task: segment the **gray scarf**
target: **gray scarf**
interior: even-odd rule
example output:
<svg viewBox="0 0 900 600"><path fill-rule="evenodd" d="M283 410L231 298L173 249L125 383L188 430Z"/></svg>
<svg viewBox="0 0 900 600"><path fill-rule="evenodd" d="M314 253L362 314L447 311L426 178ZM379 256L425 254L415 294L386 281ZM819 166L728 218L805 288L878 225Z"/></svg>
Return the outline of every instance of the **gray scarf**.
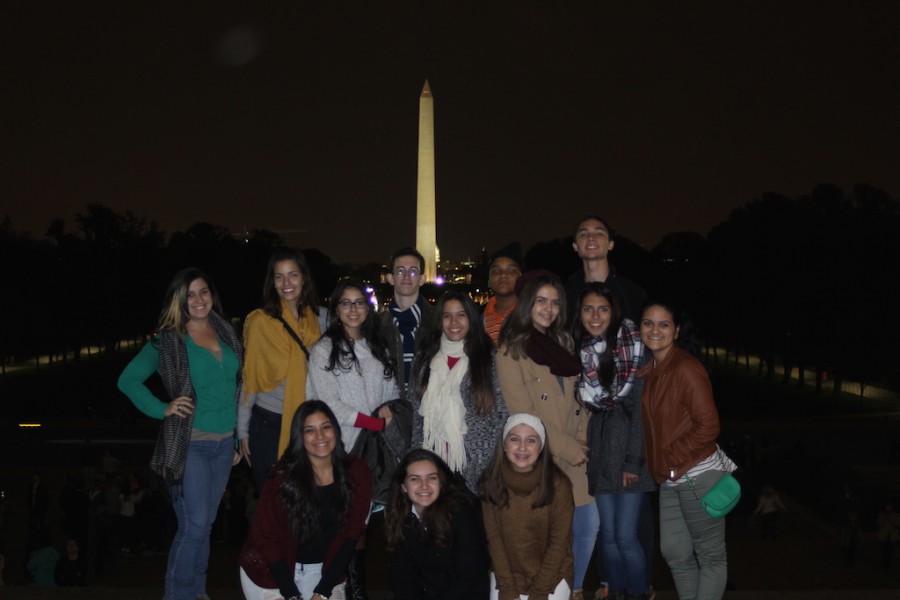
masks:
<svg viewBox="0 0 900 600"><path fill-rule="evenodd" d="M171 415L163 419L155 448L150 461L150 468L158 474L170 485L176 485L183 479L186 459L193 423L193 411L186 417ZM157 345L159 352L159 373L164 387L170 399L184 396L189 397L196 405L196 395L191 382L187 352L183 337L172 329L160 331L153 343ZM240 383L243 361L243 345L238 335L230 323L216 313L211 311L209 315L209 320L219 338L233 350L239 361L238 378L235 401L236 407L240 397Z"/></svg>

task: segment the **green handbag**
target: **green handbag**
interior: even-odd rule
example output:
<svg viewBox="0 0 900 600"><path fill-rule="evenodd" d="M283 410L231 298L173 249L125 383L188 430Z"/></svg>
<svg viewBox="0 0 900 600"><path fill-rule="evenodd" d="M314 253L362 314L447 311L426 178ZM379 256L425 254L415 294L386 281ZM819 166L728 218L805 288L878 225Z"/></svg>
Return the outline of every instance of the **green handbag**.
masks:
<svg viewBox="0 0 900 600"><path fill-rule="evenodd" d="M701 498L698 497L694 489L693 480L685 474L689 485L694 495L709 515L714 518L724 517L733 510L738 503L741 497L741 486L737 479L729 472L725 472L722 478Z"/></svg>
<svg viewBox="0 0 900 600"><path fill-rule="evenodd" d="M734 476L730 473L725 473L723 477L700 499L700 503L711 517L717 518L726 516L737 504L741 497L741 489L740 484Z"/></svg>

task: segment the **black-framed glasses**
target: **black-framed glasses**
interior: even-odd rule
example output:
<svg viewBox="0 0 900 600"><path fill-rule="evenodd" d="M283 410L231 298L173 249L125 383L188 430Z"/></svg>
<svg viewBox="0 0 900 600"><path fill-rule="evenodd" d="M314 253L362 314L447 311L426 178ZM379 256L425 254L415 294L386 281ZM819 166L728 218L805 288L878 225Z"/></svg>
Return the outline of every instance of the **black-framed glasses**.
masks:
<svg viewBox="0 0 900 600"><path fill-rule="evenodd" d="M343 299L338 302L338 306L343 310L348 311L352 308L356 308L358 310L363 310L367 305L367 301L364 299L359 299L353 300L347 299Z"/></svg>

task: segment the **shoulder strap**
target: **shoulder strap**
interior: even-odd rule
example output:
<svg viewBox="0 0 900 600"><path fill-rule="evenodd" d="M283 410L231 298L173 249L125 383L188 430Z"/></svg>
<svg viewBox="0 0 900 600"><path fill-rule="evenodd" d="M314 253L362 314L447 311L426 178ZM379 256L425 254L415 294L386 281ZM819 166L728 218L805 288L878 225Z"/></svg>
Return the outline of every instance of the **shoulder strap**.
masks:
<svg viewBox="0 0 900 600"><path fill-rule="evenodd" d="M304 353L308 362L310 354L307 348L301 339L297 334L281 316L275 317L282 323L285 329L298 344Z"/></svg>

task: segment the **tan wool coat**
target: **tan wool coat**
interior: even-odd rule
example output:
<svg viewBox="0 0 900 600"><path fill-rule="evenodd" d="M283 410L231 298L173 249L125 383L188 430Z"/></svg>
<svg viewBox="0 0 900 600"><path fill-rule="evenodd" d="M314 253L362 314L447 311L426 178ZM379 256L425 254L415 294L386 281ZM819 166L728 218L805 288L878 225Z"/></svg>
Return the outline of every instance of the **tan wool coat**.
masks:
<svg viewBox="0 0 900 600"><path fill-rule="evenodd" d="M496 366L501 389L510 415L518 413L529 413L539 417L543 422L547 431L548 443L554 461L569 478L572 484L575 506L582 506L595 502L589 493L586 471L586 464L576 465L581 459L581 444L586 444L590 413L577 402L574 388L577 376L559 378L551 373L548 366L540 365L528 358L513 359L506 351L506 346L501 346L496 355Z"/></svg>

